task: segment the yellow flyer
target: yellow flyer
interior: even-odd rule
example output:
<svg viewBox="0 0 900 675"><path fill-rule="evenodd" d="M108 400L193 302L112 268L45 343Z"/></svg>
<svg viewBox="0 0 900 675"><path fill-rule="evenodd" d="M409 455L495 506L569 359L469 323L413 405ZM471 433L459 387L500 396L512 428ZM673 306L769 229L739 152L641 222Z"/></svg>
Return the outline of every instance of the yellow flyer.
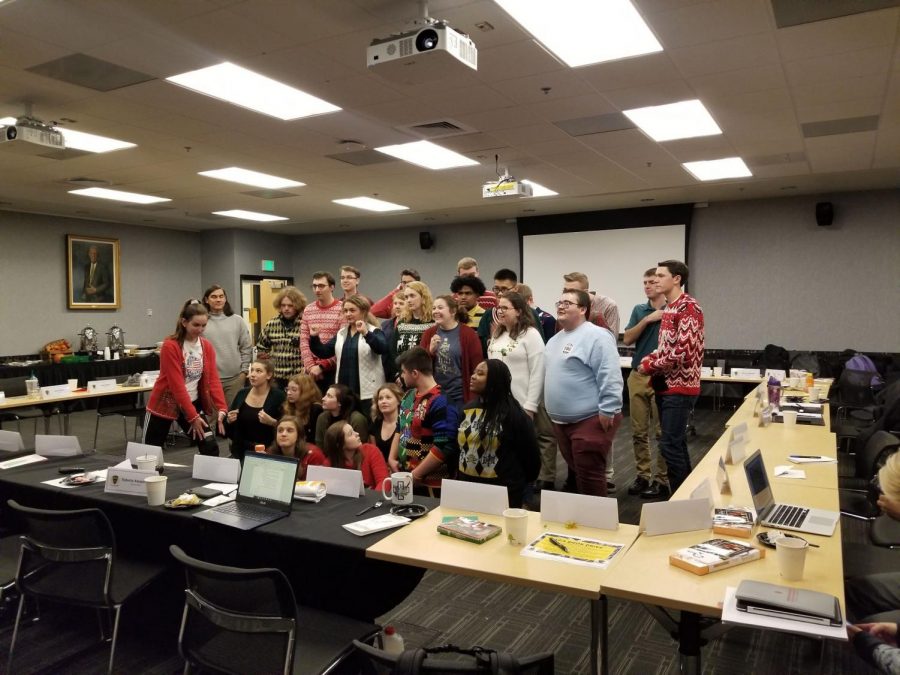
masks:
<svg viewBox="0 0 900 675"><path fill-rule="evenodd" d="M623 549L625 545L553 532L544 532L522 550L522 555L532 557L564 562L598 568L606 568L618 553Z"/></svg>

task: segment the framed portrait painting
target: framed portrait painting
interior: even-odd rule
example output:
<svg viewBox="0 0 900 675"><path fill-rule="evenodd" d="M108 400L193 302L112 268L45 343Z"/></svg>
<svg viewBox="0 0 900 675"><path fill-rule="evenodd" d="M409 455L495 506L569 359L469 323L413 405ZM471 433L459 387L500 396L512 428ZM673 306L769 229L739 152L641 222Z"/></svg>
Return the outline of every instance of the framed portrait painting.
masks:
<svg viewBox="0 0 900 675"><path fill-rule="evenodd" d="M69 309L118 309L120 305L120 257L119 240L73 235L67 235L67 303Z"/></svg>

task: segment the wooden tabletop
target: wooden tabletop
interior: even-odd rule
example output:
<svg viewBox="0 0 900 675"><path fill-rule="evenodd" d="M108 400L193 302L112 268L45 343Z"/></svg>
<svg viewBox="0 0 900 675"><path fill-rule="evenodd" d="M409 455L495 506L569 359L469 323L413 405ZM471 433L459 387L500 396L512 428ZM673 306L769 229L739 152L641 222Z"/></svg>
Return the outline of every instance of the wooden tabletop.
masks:
<svg viewBox="0 0 900 675"><path fill-rule="evenodd" d="M27 407L49 405L57 403L75 401L85 399L90 399L107 396L151 391L153 387L129 386L118 385L114 390L109 390L89 392L83 389L77 390L64 395L56 396L44 399L25 396L7 397L0 404L0 410L4 410Z"/></svg>
<svg viewBox="0 0 900 675"><path fill-rule="evenodd" d="M503 534L480 545L439 534L436 529L444 516L470 514L438 507L419 519L405 526L368 548L365 555L371 558L517 585L591 599L598 599L607 577L621 562L627 551L620 551L608 569L594 569L584 566L538 559L521 555L522 546L511 546ZM637 537L638 527L631 525L620 525L617 530L601 530L579 526L567 531L563 524L542 522L538 513L530 512L528 526L528 541L533 541L543 530L593 538L630 547ZM478 514L482 520L503 527L504 517Z"/></svg>

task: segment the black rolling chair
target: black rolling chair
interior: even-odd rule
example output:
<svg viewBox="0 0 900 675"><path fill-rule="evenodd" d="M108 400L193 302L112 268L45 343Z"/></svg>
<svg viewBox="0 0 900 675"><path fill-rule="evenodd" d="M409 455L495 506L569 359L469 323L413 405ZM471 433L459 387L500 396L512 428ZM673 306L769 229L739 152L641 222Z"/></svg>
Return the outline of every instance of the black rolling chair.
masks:
<svg viewBox="0 0 900 675"><path fill-rule="evenodd" d="M390 654L384 651L358 641L354 641L354 646L359 653L367 658L369 663L380 672L388 670L392 673L431 673L435 675L465 675L471 673L494 673L530 675L554 675L554 653L542 653L526 657L515 657L507 653L490 650L461 650L451 646L440 648L432 648L409 650L401 654ZM470 657L468 661L432 658L431 654L439 654L443 652L458 654L463 653Z"/></svg>
<svg viewBox="0 0 900 675"><path fill-rule="evenodd" d="M123 432L125 441L128 441L127 421L129 417L134 419L135 426L134 431L134 440L138 440L138 430L142 425L146 411L143 401L144 392L120 394L97 398L95 432L93 447L96 448L100 420L105 417L114 416L121 416L123 423ZM121 384L128 380L128 376L121 376L116 378L117 382Z"/></svg>
<svg viewBox="0 0 900 675"><path fill-rule="evenodd" d="M256 673L310 673L345 672L335 668L347 666L346 659L353 656L353 639L372 640L379 630L376 625L330 613L297 606L291 585L285 575L277 568L245 569L212 564L191 557L174 544L169 551L186 569L185 604L179 636L179 652L185 660L185 674L194 666L237 675Z"/></svg>
<svg viewBox="0 0 900 675"><path fill-rule="evenodd" d="M107 517L97 508L68 511L58 511L30 508L9 499L8 504L24 520L26 533L21 537L21 555L15 577L16 587L20 596L9 652L7 672L11 674L15 647L26 597L107 610L111 626L109 638L101 619L101 640L111 642L108 672L112 674L121 607L125 602L147 586L166 570L162 565L127 560L117 556L114 533Z"/></svg>
<svg viewBox="0 0 900 675"><path fill-rule="evenodd" d="M47 409L35 406L29 406L9 410L4 412L0 412L0 425L4 421L15 421L17 425L17 430L21 432L21 421L26 420L34 420L34 434L37 434L38 420L60 413L59 408ZM25 383L28 378L24 376L6 378L0 378L0 389L9 397L25 396L27 392L27 387ZM63 433L61 416L60 419L60 433Z"/></svg>
<svg viewBox="0 0 900 675"><path fill-rule="evenodd" d="M863 450L855 454L855 476L842 480L839 493L841 514L849 517L867 521L875 520L880 510L871 502L869 491L869 484L890 455L897 451L900 446L900 439L885 431L877 431L871 436Z"/></svg>

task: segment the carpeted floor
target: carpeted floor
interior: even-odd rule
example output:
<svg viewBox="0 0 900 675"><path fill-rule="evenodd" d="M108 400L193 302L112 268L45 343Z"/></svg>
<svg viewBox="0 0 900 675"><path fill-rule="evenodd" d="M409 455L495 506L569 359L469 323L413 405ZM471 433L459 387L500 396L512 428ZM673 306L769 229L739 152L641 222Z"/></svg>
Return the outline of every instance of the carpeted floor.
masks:
<svg viewBox="0 0 900 675"><path fill-rule="evenodd" d="M523 654L553 650L558 674L588 673L589 655L588 602L564 596L429 571L414 592L393 611L378 619L380 624L394 624L409 646L431 646L451 642L465 647L477 644ZM752 674L813 673L825 675L874 672L858 660L846 644L818 641L789 635L732 628L703 649L704 673ZM90 611L42 606L42 620L23 629L16 652L15 673L104 673L109 650L96 644L96 616ZM160 583L124 610L117 656L117 672L159 674L180 672L183 664L177 653L177 629L181 613L180 576ZM613 599L609 601L610 672L645 675L678 672L677 644L640 605ZM627 416L617 434L614 466L621 521L637 524L642 501L626 493L635 477ZM721 434L732 409L728 406L720 412L699 408L695 416L696 435L688 438L693 459L701 457ZM123 455L124 441L121 419L101 420L97 452ZM83 448L92 445L96 416L91 410L72 414L70 431L80 437ZM6 672L12 614L6 602L0 607L0 672ZM844 518L842 522L844 542L865 542L865 524ZM187 459L194 451L183 445L166 455L172 462ZM22 423L26 444L31 442L33 424Z"/></svg>

